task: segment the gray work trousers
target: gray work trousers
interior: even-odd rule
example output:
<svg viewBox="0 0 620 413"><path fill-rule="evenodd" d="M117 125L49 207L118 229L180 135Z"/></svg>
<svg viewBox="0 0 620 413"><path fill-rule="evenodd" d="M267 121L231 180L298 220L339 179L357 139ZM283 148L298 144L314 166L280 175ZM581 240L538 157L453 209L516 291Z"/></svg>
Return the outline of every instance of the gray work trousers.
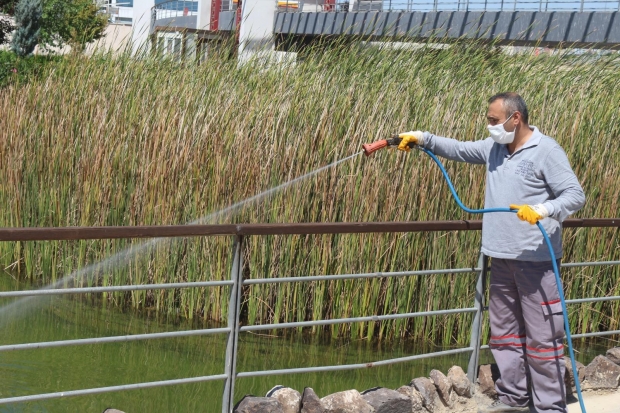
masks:
<svg viewBox="0 0 620 413"><path fill-rule="evenodd" d="M563 314L551 261L541 262L520 261L494 258L491 265L490 298L489 308L491 329L490 347L502 377L496 381L496 389L501 401L512 406L527 406L530 400L527 384L531 384L531 396L534 406L539 413L566 412L566 396L564 382L565 364L563 354L563 340L565 332Z"/></svg>

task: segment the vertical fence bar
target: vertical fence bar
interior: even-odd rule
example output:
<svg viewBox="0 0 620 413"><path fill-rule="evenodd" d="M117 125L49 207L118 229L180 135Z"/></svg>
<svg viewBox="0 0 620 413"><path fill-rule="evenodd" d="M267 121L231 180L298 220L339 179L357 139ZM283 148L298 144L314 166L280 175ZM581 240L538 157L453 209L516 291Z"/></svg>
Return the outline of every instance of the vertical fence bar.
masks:
<svg viewBox="0 0 620 413"><path fill-rule="evenodd" d="M484 305L484 300L487 270L488 266L488 257L481 253L479 258L478 265L481 269L477 280L474 306L476 310L472 326L470 342L470 346L474 349L471 354L470 357L467 374L470 381L474 384L477 378L477 369L479 361L481 336Z"/></svg>
<svg viewBox="0 0 620 413"><path fill-rule="evenodd" d="M157 18L157 11L155 5L151 10L150 29L149 33L153 33L154 31L155 25Z"/></svg>
<svg viewBox="0 0 620 413"><path fill-rule="evenodd" d="M234 391L236 375L236 369L238 338L242 282L242 271L243 267L242 254L243 239L242 236L236 236L233 247L233 260L231 272L231 279L234 283L231 287L228 320L228 327L229 329L225 363L225 373L227 376L224 389L222 405L222 413L231 413L234 405Z"/></svg>

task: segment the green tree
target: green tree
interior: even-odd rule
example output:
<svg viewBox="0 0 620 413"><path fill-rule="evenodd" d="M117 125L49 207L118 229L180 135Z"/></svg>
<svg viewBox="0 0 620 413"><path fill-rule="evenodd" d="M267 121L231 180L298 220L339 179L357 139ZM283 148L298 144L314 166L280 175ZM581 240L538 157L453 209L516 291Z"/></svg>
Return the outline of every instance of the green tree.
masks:
<svg viewBox="0 0 620 413"><path fill-rule="evenodd" d="M20 0L15 9L15 19L17 27L13 35L11 46L12 50L19 56L26 56L32 53L37 45L41 28L42 7L41 0Z"/></svg>
<svg viewBox="0 0 620 413"><path fill-rule="evenodd" d="M10 15L14 15L16 5L17 5L18 0L0 0L0 13Z"/></svg>
<svg viewBox="0 0 620 413"><path fill-rule="evenodd" d="M108 16L100 12L99 7L95 1L91 0L44 0L43 15L43 26L41 44L48 48L69 45L75 53L82 53L87 44L103 37L108 20Z"/></svg>

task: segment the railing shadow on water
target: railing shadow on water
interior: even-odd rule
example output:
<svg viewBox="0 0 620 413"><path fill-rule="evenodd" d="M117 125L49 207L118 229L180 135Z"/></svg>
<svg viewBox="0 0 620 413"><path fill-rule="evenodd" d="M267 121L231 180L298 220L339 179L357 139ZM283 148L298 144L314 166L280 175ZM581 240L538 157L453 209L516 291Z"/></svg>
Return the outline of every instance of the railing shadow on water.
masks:
<svg viewBox="0 0 620 413"><path fill-rule="evenodd" d="M139 238L160 239L164 238L229 236L234 238L232 249L232 266L229 280L173 283L62 288L58 285L38 290L24 290L0 292L0 298L40 297L54 295L190 288L230 287L230 295L227 327L70 340L1 345L0 352L134 341L220 334L227 334L227 341L224 370L221 374L93 388L21 396L0 399L0 405L37 401L76 396L212 381L225 381L222 399L222 413L233 411L235 383L240 378L364 369L441 356L469 353L468 378L475 383L480 352L489 346L481 346L483 312L487 310L485 301L488 258L481 254L475 268L434 269L415 271L383 272L272 278L254 278L244 277L243 249L245 236L389 233L454 231L477 231L481 229L481 221L454 221L367 223L265 224L185 225L177 226L52 228L0 228L0 241L50 241ZM473 314L469 346L436 352L418 354L392 359L352 364L270 370L237 372L240 333L247 332L381 321L455 314ZM241 326L241 307L243 287L252 285L300 283L323 281L413 277L468 273L477 275L475 297L471 307L346 318ZM620 219L569 219L564 222L564 228L620 228ZM564 268L620 265L620 261L563 263ZM567 304L620 300L620 295L567 300ZM620 334L620 330L596 332L584 332L571 336L577 338Z"/></svg>

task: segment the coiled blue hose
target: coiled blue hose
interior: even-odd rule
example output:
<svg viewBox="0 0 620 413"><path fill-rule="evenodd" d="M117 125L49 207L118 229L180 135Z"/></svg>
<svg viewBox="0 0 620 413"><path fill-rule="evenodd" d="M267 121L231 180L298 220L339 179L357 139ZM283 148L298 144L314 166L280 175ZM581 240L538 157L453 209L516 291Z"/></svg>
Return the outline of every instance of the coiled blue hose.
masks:
<svg viewBox="0 0 620 413"><path fill-rule="evenodd" d="M541 232L549 250L550 254L562 307L564 321L564 325L575 384L582 413L587 413L584 405L574 354L568 319L568 317L562 283L560 277L556 257L549 237L546 231L539 221L536 224ZM497 212L508 212L515 213L518 211L508 208L491 208L474 210L465 206L460 199L445 168L442 163L433 152L425 148L417 147L431 157L440 169L456 202L460 208L469 213L478 214Z"/></svg>

